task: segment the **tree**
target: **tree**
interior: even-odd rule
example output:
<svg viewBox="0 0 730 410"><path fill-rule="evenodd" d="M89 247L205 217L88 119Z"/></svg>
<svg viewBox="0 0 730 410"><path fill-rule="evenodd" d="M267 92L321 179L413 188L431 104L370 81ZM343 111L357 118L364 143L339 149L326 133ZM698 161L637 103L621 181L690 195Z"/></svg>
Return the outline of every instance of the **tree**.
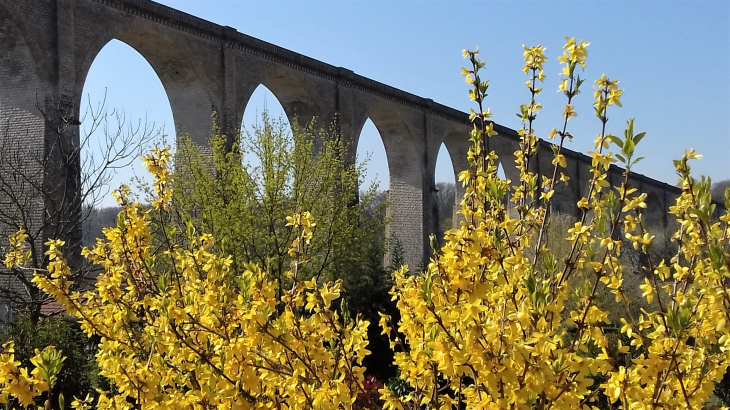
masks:
<svg viewBox="0 0 730 410"><path fill-rule="evenodd" d="M290 286L282 286L257 263L245 264L245 271L234 273L234 256L217 247L213 235L188 226L186 242L154 241L153 231L171 232L172 187L168 149L157 149L144 160L155 178L153 212L128 199L127 188L116 194L122 207L117 226L106 231L106 240L84 254L103 268L94 292L80 295L71 291L61 240L48 241L48 274L38 274L33 281L80 319L83 330L102 337L97 363L113 387L99 397L96 407L155 408L163 407L331 409L352 408L358 397L369 400L356 406L374 409L596 409L699 409L705 404L728 367L730 303L730 198L720 219L715 219L708 178L693 179L689 163L700 156L691 149L674 162L684 189L671 211L680 226L673 236L678 252L668 260L648 258L642 297L657 308L633 315L624 282L625 267L619 259L625 245L649 254L653 239L641 221L647 195L630 186L631 172L644 133L635 133L632 119L620 138L607 133L608 111L619 105L623 90L605 75L596 80L593 108L600 124L586 196L579 201L580 216L565 234L569 250L558 254L544 246L550 203L557 184L570 182L562 176L564 143L572 137L567 130L582 82L574 68L585 65L588 43L567 39L562 58L564 78L559 88L568 98L560 128L550 134L556 139L553 174L541 180L530 170L538 142L533 126L537 118L545 58L542 46L524 49L530 103L521 107L520 149L515 156L520 179L510 182L500 179L489 138L496 133L484 103L489 84L479 76L484 64L475 52L464 50L470 66L462 70L476 105L468 168L459 175L467 184L461 210L465 222L447 234L447 241L424 271L412 275L404 267L394 272L392 292L400 318L381 317L381 328L389 336L402 383L397 388L382 386L379 398L372 398L372 380L364 381L368 323L335 302L343 292L342 281L324 283L306 277L317 221L309 211L300 209L285 218L292 232L289 269L284 274ZM599 289L609 292L626 315L615 327L595 298ZM12 394L26 394L16 386L28 378L0 355L0 364L13 370L4 382ZM625 169L623 180L613 187L605 179L611 162L619 162ZM11 265L21 261L24 249L16 245L5 261ZM515 213L507 212L504 198L510 189ZM93 403L78 400L75 408L86 409ZM579 302L566 308L571 293ZM572 287L575 278L585 285Z"/></svg>
<svg viewBox="0 0 730 410"><path fill-rule="evenodd" d="M723 180L716 183L712 185L711 190L712 199L719 202L724 202L726 199L726 190L730 188L730 179L726 179L728 180Z"/></svg>
<svg viewBox="0 0 730 410"><path fill-rule="evenodd" d="M309 245L308 264L300 269L303 277L330 280L343 279L351 284L383 261L384 249L384 202L377 200L377 184L358 195L359 182L364 172L364 165L344 165L342 159L345 148L335 129L319 129L313 123L303 129L295 125L291 132L282 120L271 119L265 110L262 114L262 124L242 133L231 143L229 136L219 135L211 139L213 158L204 156L190 141L183 142L176 156L175 197L172 205L176 215L177 232L185 232L188 225L217 237L216 249L232 254L232 272L243 273L249 263L259 263L281 285L290 286L285 275L293 261L288 249L296 233L286 222L285 217L306 209L316 217L315 235Z"/></svg>
<svg viewBox="0 0 730 410"><path fill-rule="evenodd" d="M0 299L16 312L28 315L34 323L54 310L43 308L53 301L31 282L33 270L44 268L49 262L43 251L43 243L49 238L65 238L70 242L65 254L74 266L73 279L79 284L92 275L94 268L79 257L82 234L82 224L94 216L94 210L109 191L108 184L115 170L127 166L142 153L159 134L146 124L128 124L123 113L105 110L104 102L91 109L81 119L76 116L77 108L59 103L51 109L37 106L48 128L45 135L35 136L45 141L46 148L38 150L29 150L23 139L13 138L10 132L13 125L12 118L6 119L0 144L0 229L5 239L8 233L22 231L22 236L28 250L23 270L17 266L0 270Z"/></svg>
<svg viewBox="0 0 730 410"><path fill-rule="evenodd" d="M104 207L102 208L92 208L84 211L90 216L82 222L83 227L82 228L83 236L82 245L88 247L93 247L97 238L103 238L103 228L116 226L117 216L122 209L119 207Z"/></svg>
<svg viewBox="0 0 730 410"><path fill-rule="evenodd" d="M10 342L14 344L14 357L24 368L32 365L31 359L36 355L36 350L42 350L49 346L55 346L57 351L66 357L61 369L57 372L53 395L63 394L66 398L83 397L90 393L94 393L96 388L107 389L109 387L101 375L95 361L95 355L98 350L98 337L90 338L81 331L78 322L72 317L58 315L33 324L27 317L20 315L11 322L6 324L6 331L0 333L0 346Z"/></svg>
<svg viewBox="0 0 730 410"><path fill-rule="evenodd" d="M453 228L453 221L456 192L456 187L454 183L440 182L436 184L437 194L437 206L439 218L440 238L444 238L444 233Z"/></svg>
<svg viewBox="0 0 730 410"><path fill-rule="evenodd" d="M303 278L315 278L319 280L342 280L346 290L343 294L353 315L362 313L366 321L377 322L381 310L393 313L395 309L388 292L392 283L383 263L386 248L385 227L386 193L378 192L376 183L357 193L364 175L364 164L343 165L342 157L345 147L334 128L322 129L312 124L302 128L296 125L291 130L282 119L272 119L265 110L261 117L261 125L243 131L232 144L228 136L219 135L212 138L213 158L207 157L188 141L184 142L176 155L175 195L172 205L176 217L171 221L178 224L176 232L186 232L188 223L202 232L212 232L216 238L216 248L233 256L232 272L237 275L242 274L252 262L267 267L266 271L280 286L276 293L292 286L285 274L293 261L289 249L296 232L286 224L286 217L305 209L316 217L315 233L309 245L307 265L299 269ZM381 379L393 376L393 369L388 361L369 359L371 372ZM389 355L388 342L375 328L368 332L378 356Z"/></svg>

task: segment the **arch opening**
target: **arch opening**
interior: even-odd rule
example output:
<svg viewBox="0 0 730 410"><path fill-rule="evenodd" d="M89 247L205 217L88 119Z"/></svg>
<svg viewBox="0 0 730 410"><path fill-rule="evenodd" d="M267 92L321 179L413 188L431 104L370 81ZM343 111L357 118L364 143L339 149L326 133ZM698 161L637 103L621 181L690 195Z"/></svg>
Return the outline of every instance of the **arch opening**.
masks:
<svg viewBox="0 0 730 410"><path fill-rule="evenodd" d="M293 144L293 129L286 111L276 96L265 85L259 84L248 100L242 119L240 141L242 152L242 159L245 165L252 167L261 166L261 160L264 155L262 143L265 138L271 138L272 142L287 147Z"/></svg>
<svg viewBox="0 0 730 410"><path fill-rule="evenodd" d="M363 163L365 172L360 179L360 191L372 189L378 192L387 192L390 182L390 177L387 154L383 143L383 139L374 123L368 118L362 128L359 135L356 153L358 163Z"/></svg>
<svg viewBox="0 0 730 410"><path fill-rule="evenodd" d="M111 196L111 191L117 189L122 184L132 187L135 194L142 195L133 189L137 184L132 181L150 181L140 156L144 155L154 141L175 147L177 139L168 136L174 126L173 114L167 93L158 75L142 54L120 40L112 40L98 53L90 66L82 89L79 113L80 118L79 137L82 154L82 167L81 188L84 206L82 212L84 244L88 245L101 235L101 228L115 224L117 201Z"/></svg>
<svg viewBox="0 0 730 410"><path fill-rule="evenodd" d="M360 132L355 141L357 142L355 165L360 171L358 178L358 198L365 218L378 218L380 223L371 225L376 227L379 232L373 232L372 238L376 241L383 241L374 244L373 249L378 249L376 258L384 263L386 267L390 262L384 259L389 245L388 240L387 228L384 222L388 213L388 200L390 177L388 160L382 136L372 120L368 118L363 125Z"/></svg>
<svg viewBox="0 0 730 410"><path fill-rule="evenodd" d="M404 260L397 263L405 263L415 268L422 263L425 254L424 223L426 209L423 208L423 177L425 172L423 158L424 152L419 149L422 145L418 143L410 128L398 112L385 105L372 106L362 118L359 126L355 128L361 131L355 135L362 137L362 132L368 120L371 122L379 135L385 154L385 161L379 160L376 171L379 176L383 174L384 166L387 166L388 179L386 200L388 223L384 229L388 244L385 260L386 265L392 265L396 248ZM366 139L355 141L355 152L362 154L368 151ZM378 141L373 135L369 140ZM380 147L375 142L374 147Z"/></svg>
<svg viewBox="0 0 730 410"><path fill-rule="evenodd" d="M458 215L455 211L464 195L465 189L462 184L457 182L459 173L469 168L468 156L468 152L471 146L469 138L469 131L458 131L449 132L445 137L439 152L437 160L436 181L439 181L438 161L442 161L442 157L450 159L452 179L455 185L454 190L454 208L452 211L451 225L441 225L441 231L445 231L454 227L458 226ZM444 170L441 178L447 178L446 173L446 168Z"/></svg>
<svg viewBox="0 0 730 410"><path fill-rule="evenodd" d="M262 95L266 96L266 102L275 101L276 117L285 116L288 124L303 128L307 128L312 121L320 122L322 111L310 93L299 79L283 74L275 74L252 82L239 91L247 111L252 104L256 107L263 108ZM245 120L246 113L244 116L244 123L251 123ZM263 86L264 92L260 91Z"/></svg>
<svg viewBox="0 0 730 410"><path fill-rule="evenodd" d="M501 162L498 163L497 171L496 176L503 180L507 179L506 178L506 174L503 166Z"/></svg>
<svg viewBox="0 0 730 410"><path fill-rule="evenodd" d="M458 175L462 170L455 168L451 156L445 143L442 143L438 153L435 167L436 209L437 232L439 239L443 239L445 232L453 228L457 225L456 220L456 205L461 201L457 196L456 182Z"/></svg>
<svg viewBox="0 0 730 410"><path fill-rule="evenodd" d="M130 21L110 25L109 29L91 40L91 45L87 53L77 62L78 72L76 79L77 90L81 90L85 83L91 66L96 63L98 55L110 45L117 48L120 42L136 51L146 62L151 67L166 93L167 104L171 109L173 122L166 124L173 143L182 136L187 136L203 153L209 153L208 139L214 133L213 122L215 110L223 109L220 99L215 93L216 85L205 81L204 71L200 66L201 62L189 57L183 40L170 37L170 33L165 31L153 23L142 21Z"/></svg>

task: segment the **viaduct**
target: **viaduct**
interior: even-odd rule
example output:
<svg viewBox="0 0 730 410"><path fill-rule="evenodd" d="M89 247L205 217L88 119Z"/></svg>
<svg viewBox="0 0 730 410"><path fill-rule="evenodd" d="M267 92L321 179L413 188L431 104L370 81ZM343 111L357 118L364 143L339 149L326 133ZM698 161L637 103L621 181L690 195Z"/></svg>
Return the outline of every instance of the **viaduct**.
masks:
<svg viewBox="0 0 730 410"><path fill-rule="evenodd" d="M51 188L78 189L73 167L54 159L54 151L60 148L55 140L59 126L69 127L60 146L72 147L79 144L78 117L82 89L90 66L101 49L115 38L134 48L150 63L162 82L171 105L177 135L188 133L196 144L205 147L213 126L212 113L216 111L221 128L234 131L240 125L247 102L256 88L263 83L277 98L290 118L305 122L313 118L328 122L338 113L341 131L348 144L347 159L353 162L361 129L369 117L383 138L390 174L389 198L392 221L389 229L403 245L407 264L417 267L430 252L428 235L438 229L434 172L438 151L443 142L447 148L456 172L467 167L468 133L471 127L467 114L356 74L350 70L325 63L148 0L0 0L0 118L5 129L3 139L18 141L27 151L44 152L47 160L39 164L39 183ZM586 155L566 150L571 185L556 193L554 206L557 211L575 213L575 203L587 191L590 160ZM647 215L648 225L663 232L667 227L666 210L680 192L677 188L641 175L633 175L632 184L648 194L649 209L658 210ZM518 141L517 132L497 125L491 144L502 161L512 164ZM552 152L548 143L541 141L534 169L541 174L552 174ZM37 223L44 223L43 207L53 207L53 197L35 198ZM608 177L617 184L621 177L622 169L612 167ZM516 180L512 166L504 166L508 178Z"/></svg>

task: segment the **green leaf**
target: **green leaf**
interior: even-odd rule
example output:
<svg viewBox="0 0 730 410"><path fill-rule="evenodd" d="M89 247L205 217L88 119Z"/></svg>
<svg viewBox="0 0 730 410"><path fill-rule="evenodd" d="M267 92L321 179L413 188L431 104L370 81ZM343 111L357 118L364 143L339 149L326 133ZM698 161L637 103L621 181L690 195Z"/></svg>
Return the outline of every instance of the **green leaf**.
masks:
<svg viewBox="0 0 730 410"><path fill-rule="evenodd" d="M188 238L188 239L192 240L193 236L195 233L195 228L193 225L192 221L187 221L186 224L186 234Z"/></svg>
<svg viewBox="0 0 730 410"><path fill-rule="evenodd" d="M624 147L622 148L622 152L628 159L632 156L634 151L635 145L632 139L628 138L624 143Z"/></svg>
<svg viewBox="0 0 730 410"><path fill-rule="evenodd" d="M528 276L525 284L527 289L530 294L534 294L536 290L537 281L533 273L531 272Z"/></svg>
<svg viewBox="0 0 730 410"><path fill-rule="evenodd" d="M432 250L433 253L436 254L438 253L439 247L437 238L436 234L433 234L433 233L429 235L430 242L430 246Z"/></svg>
<svg viewBox="0 0 730 410"><path fill-rule="evenodd" d="M634 143L637 144L639 143L642 138L646 135L646 132L644 132L637 134L634 138Z"/></svg>
<svg viewBox="0 0 730 410"><path fill-rule="evenodd" d="M618 154L616 156L622 163L626 163L626 161L624 157L622 155Z"/></svg>
<svg viewBox="0 0 730 410"><path fill-rule="evenodd" d="M723 250L722 246L719 242L715 241L710 244L709 249L709 254L711 262L712 269L718 270L722 268L723 264Z"/></svg>
<svg viewBox="0 0 730 410"><path fill-rule="evenodd" d="M644 159L646 157L638 157L638 158L634 160L632 164L635 164Z"/></svg>
<svg viewBox="0 0 730 410"><path fill-rule="evenodd" d="M609 135L607 138L612 142L621 148L623 148L623 141L619 138L613 135Z"/></svg>
<svg viewBox="0 0 730 410"><path fill-rule="evenodd" d="M627 139L631 138L634 134L634 119L631 119L628 121L627 128L625 131L625 135Z"/></svg>
<svg viewBox="0 0 730 410"><path fill-rule="evenodd" d="M166 279L165 275L159 275L158 278L157 283L158 289L164 292L166 288Z"/></svg>

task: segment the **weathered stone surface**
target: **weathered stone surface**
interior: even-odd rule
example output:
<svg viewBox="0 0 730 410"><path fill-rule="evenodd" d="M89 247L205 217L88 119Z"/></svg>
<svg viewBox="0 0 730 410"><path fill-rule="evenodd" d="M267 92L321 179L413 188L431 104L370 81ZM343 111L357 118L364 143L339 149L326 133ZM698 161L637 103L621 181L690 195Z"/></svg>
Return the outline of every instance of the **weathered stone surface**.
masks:
<svg viewBox="0 0 730 410"><path fill-rule="evenodd" d="M48 151L53 122L45 122L36 106L68 110L78 118L81 93L90 66L101 49L113 38L125 42L146 58L160 78L169 98L178 135L188 133L200 147L205 147L212 128L212 115L215 111L223 130L235 131L241 122L246 103L257 86L262 83L273 92L290 118L306 122L316 117L323 125L332 120L337 112L342 133L349 143L348 160L354 161L360 130L369 117L383 137L390 173L389 212L393 219L388 231L404 245L406 262L415 267L428 258L428 233L434 232L438 219L435 201L434 169L440 144L445 143L457 171L465 168L470 126L467 114L311 58L148 0L0 0L0 119L4 128L3 139L17 141L29 152ZM569 163L566 171L574 184L559 191L555 201L556 211L576 213L575 203L587 190L590 160L587 156L569 150L565 153ZM662 231L667 225L666 210L679 192L677 188L636 174L631 180L650 194L650 201L655 210L646 220ZM492 143L505 166L507 177L516 180L509 162L517 148L517 133L513 130L496 125L498 133ZM543 142L533 166L542 174L551 172L552 154L548 143ZM73 170L39 169L39 176L48 184L75 177ZM78 144L78 130L65 134L69 144ZM53 199L41 199L34 211L40 221L43 217L43 202ZM612 180L621 179L621 169L611 169ZM51 161L47 167L61 166Z"/></svg>

